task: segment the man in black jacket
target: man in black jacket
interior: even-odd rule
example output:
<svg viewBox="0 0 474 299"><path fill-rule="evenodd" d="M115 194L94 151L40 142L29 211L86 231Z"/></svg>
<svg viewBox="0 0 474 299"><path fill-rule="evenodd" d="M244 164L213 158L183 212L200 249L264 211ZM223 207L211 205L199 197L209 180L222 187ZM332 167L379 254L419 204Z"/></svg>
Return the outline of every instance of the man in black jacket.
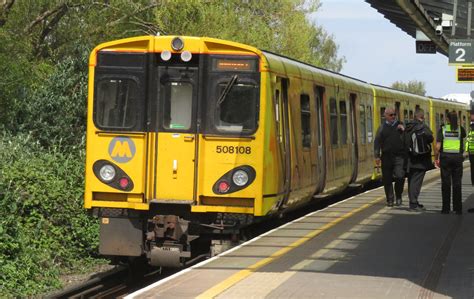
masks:
<svg viewBox="0 0 474 299"><path fill-rule="evenodd" d="M430 129L424 122L424 111L420 109L415 112L415 119L406 123L405 134L405 143L408 150L408 161L407 165L408 177L408 191L410 210L414 210L414 211L423 209L423 205L418 202L418 198L426 171L434 168L431 158L431 144L434 140L432 131Z"/></svg>
<svg viewBox="0 0 474 299"><path fill-rule="evenodd" d="M401 205L402 201L402 195L404 187L404 181L405 173L404 169L406 158L406 149L403 140L403 135L404 127L396 118L395 109L389 107L384 110L385 121L383 125L379 127L374 140L374 147L375 163L379 166L381 162L382 176L382 180L387 201L387 205L391 207L394 205L394 200L396 200L396 205ZM394 194L393 181L395 181L395 197Z"/></svg>

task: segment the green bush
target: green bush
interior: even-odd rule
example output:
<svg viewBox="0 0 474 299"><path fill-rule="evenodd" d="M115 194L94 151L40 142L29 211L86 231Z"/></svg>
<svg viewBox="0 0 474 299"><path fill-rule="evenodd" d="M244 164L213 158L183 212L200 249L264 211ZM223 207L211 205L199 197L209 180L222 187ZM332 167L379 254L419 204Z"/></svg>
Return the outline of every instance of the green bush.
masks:
<svg viewBox="0 0 474 299"><path fill-rule="evenodd" d="M30 87L27 98L20 109L21 113L18 117L18 126L21 132L29 134L44 147L60 146L62 151L75 151L84 147L85 141L87 90L87 71L89 50L79 46L69 56L65 57L56 65L54 69L44 82L36 86Z"/></svg>
<svg viewBox="0 0 474 299"><path fill-rule="evenodd" d="M28 296L42 293L60 287L59 273L82 265L79 265L97 254L98 222L93 218L88 216L83 208L83 187L84 149L79 149L68 154L62 153L53 146L46 151L29 134L12 137L7 135L0 138L0 200L0 274L0 296Z"/></svg>

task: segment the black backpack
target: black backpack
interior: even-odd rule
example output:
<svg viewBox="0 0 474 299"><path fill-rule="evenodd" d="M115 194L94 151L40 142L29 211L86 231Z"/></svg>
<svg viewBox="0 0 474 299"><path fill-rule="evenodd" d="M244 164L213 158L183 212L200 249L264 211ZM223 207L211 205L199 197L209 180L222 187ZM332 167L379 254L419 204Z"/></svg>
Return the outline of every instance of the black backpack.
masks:
<svg viewBox="0 0 474 299"><path fill-rule="evenodd" d="M410 132L408 132L408 147L411 154L415 156L429 154L427 153L431 153L432 148L430 143L426 141L427 139L424 131L423 128L419 128L421 129L415 130L415 129Z"/></svg>

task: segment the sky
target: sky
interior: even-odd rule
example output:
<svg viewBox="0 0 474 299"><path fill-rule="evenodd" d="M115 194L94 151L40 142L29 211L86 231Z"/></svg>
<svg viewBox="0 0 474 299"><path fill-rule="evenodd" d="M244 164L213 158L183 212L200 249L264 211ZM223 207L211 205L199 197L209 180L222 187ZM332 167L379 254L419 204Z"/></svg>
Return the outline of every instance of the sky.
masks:
<svg viewBox="0 0 474 299"><path fill-rule="evenodd" d="M448 57L441 54L416 54L415 47L415 39L410 36L386 19L376 10L363 0L321 0L321 8L312 16L317 25L323 27L327 33L331 34L339 46L338 55L347 58L340 73L372 83L389 87L395 81L407 82L414 80L425 82L425 86L428 96L442 97L448 94L459 93L469 94L474 89L474 85L470 83L456 83L455 66L448 66Z"/></svg>

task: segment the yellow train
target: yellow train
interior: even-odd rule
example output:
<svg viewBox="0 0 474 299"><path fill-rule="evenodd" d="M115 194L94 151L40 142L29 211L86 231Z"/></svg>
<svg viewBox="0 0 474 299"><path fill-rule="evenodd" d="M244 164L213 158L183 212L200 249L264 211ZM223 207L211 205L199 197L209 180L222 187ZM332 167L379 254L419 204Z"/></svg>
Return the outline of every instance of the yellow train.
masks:
<svg viewBox="0 0 474 299"><path fill-rule="evenodd" d="M429 115L430 126L438 129L448 111L457 110L465 127L469 108L464 104L419 96L371 84L239 43L204 37L166 36L143 36L104 43L95 48L90 56L89 69L87 148L85 194L85 207L100 219L100 253L107 256L128 257L146 257L153 266L177 266L191 257L191 246L195 240L212 233L237 233L241 227L283 213L353 186L359 186L380 177L374 166L373 143L376 130L383 121L383 112L386 107L396 107L400 119L412 119L415 110L422 107Z"/></svg>

